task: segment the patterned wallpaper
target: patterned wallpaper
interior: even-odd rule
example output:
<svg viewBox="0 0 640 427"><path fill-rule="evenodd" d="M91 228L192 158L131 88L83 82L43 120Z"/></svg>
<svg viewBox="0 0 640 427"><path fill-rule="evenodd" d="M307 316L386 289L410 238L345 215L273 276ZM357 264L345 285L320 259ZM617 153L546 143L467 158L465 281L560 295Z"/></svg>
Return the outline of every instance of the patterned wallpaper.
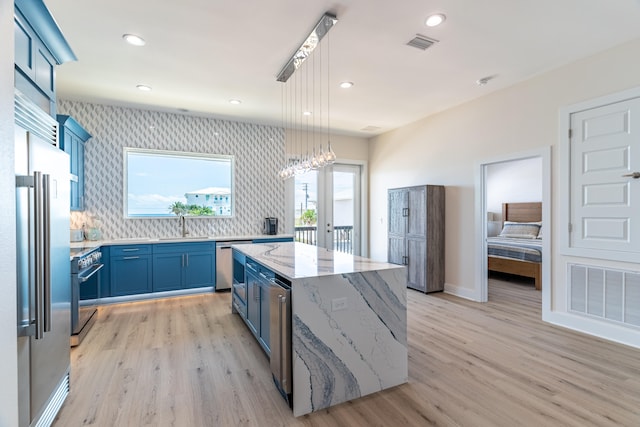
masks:
<svg viewBox="0 0 640 427"><path fill-rule="evenodd" d="M103 239L161 236L178 236L180 232L179 221L173 218L165 219L125 219L123 213L123 147L130 147L231 155L235 155L235 216L231 218L193 218L187 220L187 229L191 235L253 235L262 233L262 219L271 215L280 218L281 233L285 209L284 184L277 176L277 172L284 159L284 134L282 129L277 127L192 116L63 100L58 100L58 113L72 115L93 137L85 145L85 212L71 212L71 228L81 228L83 224L91 224L94 217L99 221Z"/></svg>

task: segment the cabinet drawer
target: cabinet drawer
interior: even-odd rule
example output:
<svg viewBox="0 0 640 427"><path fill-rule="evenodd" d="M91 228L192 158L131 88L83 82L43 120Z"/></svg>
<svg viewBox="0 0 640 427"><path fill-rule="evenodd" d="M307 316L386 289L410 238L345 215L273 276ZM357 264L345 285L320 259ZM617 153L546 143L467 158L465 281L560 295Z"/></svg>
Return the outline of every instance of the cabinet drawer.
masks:
<svg viewBox="0 0 640 427"><path fill-rule="evenodd" d="M263 243L268 243L289 242L293 242L293 237L277 237L273 238L261 238L255 239L251 242L256 244Z"/></svg>
<svg viewBox="0 0 640 427"><path fill-rule="evenodd" d="M180 243L162 243L153 245L153 253L176 253L199 252L215 252L215 242L210 242L206 242Z"/></svg>
<svg viewBox="0 0 640 427"><path fill-rule="evenodd" d="M111 256L119 256L146 255L151 254L151 245L119 245L111 247Z"/></svg>

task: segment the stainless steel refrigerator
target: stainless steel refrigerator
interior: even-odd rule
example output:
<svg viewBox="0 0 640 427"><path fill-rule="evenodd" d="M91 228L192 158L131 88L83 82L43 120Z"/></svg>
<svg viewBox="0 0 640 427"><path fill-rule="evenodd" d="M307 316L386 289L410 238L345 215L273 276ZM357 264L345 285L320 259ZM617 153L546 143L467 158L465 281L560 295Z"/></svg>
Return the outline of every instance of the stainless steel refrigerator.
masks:
<svg viewBox="0 0 640 427"><path fill-rule="evenodd" d="M57 124L52 118L20 93L16 93L16 114L15 150L17 237L18 335L19 418L20 426L50 426L69 392L70 348L70 300L69 207L69 156L57 147Z"/></svg>

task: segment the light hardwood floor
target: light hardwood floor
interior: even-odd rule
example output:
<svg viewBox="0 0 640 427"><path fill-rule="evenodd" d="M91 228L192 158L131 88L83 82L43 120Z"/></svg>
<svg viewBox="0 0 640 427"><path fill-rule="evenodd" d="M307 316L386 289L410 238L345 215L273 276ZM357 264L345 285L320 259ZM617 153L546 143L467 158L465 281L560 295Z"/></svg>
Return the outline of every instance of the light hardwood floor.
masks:
<svg viewBox="0 0 640 427"><path fill-rule="evenodd" d="M540 293L530 285L525 286L491 279L489 289L490 303L479 304L441 293L427 295L408 290L409 383L296 419L273 387L267 359L241 320L230 312L229 293L202 295L101 307L100 318L83 343L72 351L71 393L53 426L318 426L640 426L640 351L540 322Z"/></svg>

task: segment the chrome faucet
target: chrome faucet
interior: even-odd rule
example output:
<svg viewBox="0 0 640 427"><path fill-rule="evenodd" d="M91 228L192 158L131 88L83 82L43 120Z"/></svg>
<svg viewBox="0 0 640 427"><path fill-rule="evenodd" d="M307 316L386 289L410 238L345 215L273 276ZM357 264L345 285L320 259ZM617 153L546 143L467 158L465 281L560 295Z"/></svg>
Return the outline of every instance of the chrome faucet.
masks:
<svg viewBox="0 0 640 427"><path fill-rule="evenodd" d="M182 237L186 237L189 234L187 230L186 232L186 219L184 215L180 215L181 229L181 235Z"/></svg>

